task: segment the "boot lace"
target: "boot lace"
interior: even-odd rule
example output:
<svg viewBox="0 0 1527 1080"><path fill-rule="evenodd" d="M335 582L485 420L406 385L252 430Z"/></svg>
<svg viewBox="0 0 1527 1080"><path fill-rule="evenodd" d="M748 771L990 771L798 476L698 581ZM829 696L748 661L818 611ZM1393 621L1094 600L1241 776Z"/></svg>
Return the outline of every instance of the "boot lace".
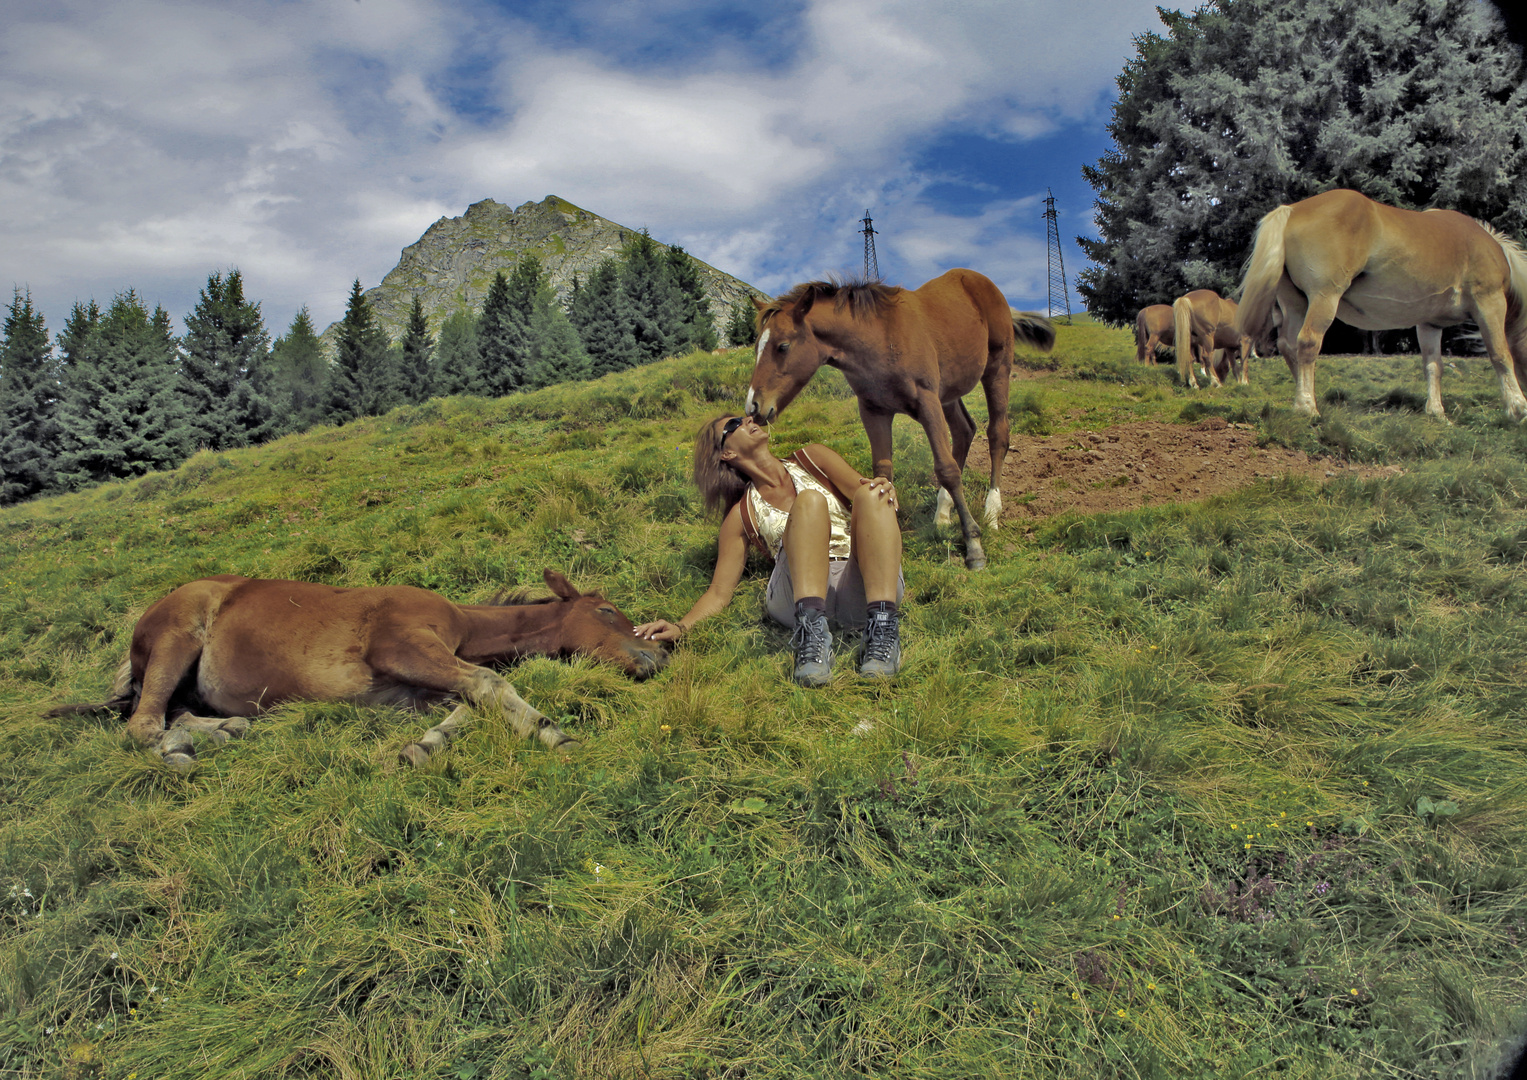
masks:
<svg viewBox="0 0 1527 1080"><path fill-rule="evenodd" d="M864 659L887 663L891 661L897 644L897 631L896 616L887 612L879 612L870 617L864 648Z"/></svg>

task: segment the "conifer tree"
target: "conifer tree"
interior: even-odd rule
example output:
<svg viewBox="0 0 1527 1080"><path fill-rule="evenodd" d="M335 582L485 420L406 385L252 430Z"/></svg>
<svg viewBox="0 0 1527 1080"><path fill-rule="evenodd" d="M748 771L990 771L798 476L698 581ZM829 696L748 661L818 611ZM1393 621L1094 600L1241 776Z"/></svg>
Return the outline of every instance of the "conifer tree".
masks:
<svg viewBox="0 0 1527 1080"><path fill-rule="evenodd" d="M432 395L431 370L431 357L435 343L429 332L428 323L419 297L414 295L408 322L401 344L400 373L406 400L413 403L425 401Z"/></svg>
<svg viewBox="0 0 1527 1080"><path fill-rule="evenodd" d="M530 324L531 357L527 378L527 387L532 389L567 381L587 379L591 365L577 332L559 303L554 288L543 278L539 285Z"/></svg>
<svg viewBox="0 0 1527 1080"><path fill-rule="evenodd" d="M687 342L684 338L685 303L683 295L671 276L667 260L647 231L643 230L627 247L621 268L620 286L630 310L632 332L635 339L639 363L651 362L678 353Z"/></svg>
<svg viewBox="0 0 1527 1080"><path fill-rule="evenodd" d="M595 377L626 369L641 361L633 328L635 321L621 286L619 264L608 258L597 267L584 285L575 281L568 316L578 334L590 361L589 375Z"/></svg>
<svg viewBox="0 0 1527 1080"><path fill-rule="evenodd" d="M1101 239L1077 238L1093 263L1077 277L1089 310L1113 322L1131 322L1139 308L1198 288L1235 289L1256 223L1271 209L1332 188L1349 186L1385 203L1415 209L1437 206L1460 210L1519 237L1527 228L1527 96L1520 50L1503 40L1496 12L1474 0L1215 0L1190 14L1160 9L1167 34L1143 34L1118 81L1120 92L1109 129L1115 146L1083 174L1097 192L1096 213Z"/></svg>
<svg viewBox="0 0 1527 1080"><path fill-rule="evenodd" d="M330 371L325 420L332 423L342 423L360 416L377 415L400 403L401 398L392 350L357 279L353 284L345 315L338 328L335 361Z"/></svg>
<svg viewBox="0 0 1527 1080"><path fill-rule="evenodd" d="M304 305L293 319L286 335L277 339L271 349L272 399L289 418L288 430L302 430L322 420L327 392L329 366L324 355L322 343L313 326L308 308Z"/></svg>
<svg viewBox="0 0 1527 1080"><path fill-rule="evenodd" d="M714 350L718 341L713 316L698 265L681 247L675 245L667 249L667 266L670 278L679 291L681 298L680 304L682 313L681 328L676 336L680 341L679 347L707 351Z"/></svg>
<svg viewBox="0 0 1527 1080"><path fill-rule="evenodd" d="M65 367L66 387L59 418L63 431L57 482L73 488L90 481L133 476L177 466L194 448L196 434L189 424L169 315L160 307L151 316L134 290L118 295L110 308L82 339L80 331L88 313L77 305L65 332L72 361Z"/></svg>
<svg viewBox="0 0 1527 1080"><path fill-rule="evenodd" d="M478 321L468 310L458 310L446 318L441 326L439 340L433 354L431 369L431 384L436 395L485 394L485 386L481 374L481 362L477 342Z"/></svg>
<svg viewBox="0 0 1527 1080"><path fill-rule="evenodd" d="M30 295L16 290L7 311L0 347L0 504L12 503L40 493L53 485L61 443L62 429L57 418L60 391L59 366L54 357L42 313L34 309Z"/></svg>
<svg viewBox="0 0 1527 1080"><path fill-rule="evenodd" d="M477 331L481 376L487 396L500 396L517 391L524 386L530 349L529 320L531 297L526 295L523 259L513 273L513 284L501 271L497 272L486 296Z"/></svg>
<svg viewBox="0 0 1527 1080"><path fill-rule="evenodd" d="M749 299L738 300L732 307L727 328L727 335L729 346L736 347L753 345L757 338L757 309Z"/></svg>
<svg viewBox="0 0 1527 1080"><path fill-rule="evenodd" d="M191 427L198 446L214 450L245 446L271 438L288 418L278 415L268 394L272 376L268 366L269 339L258 304L244 299L241 273L235 268L226 275L212 273L194 311L185 318L186 333L181 343L181 368Z"/></svg>

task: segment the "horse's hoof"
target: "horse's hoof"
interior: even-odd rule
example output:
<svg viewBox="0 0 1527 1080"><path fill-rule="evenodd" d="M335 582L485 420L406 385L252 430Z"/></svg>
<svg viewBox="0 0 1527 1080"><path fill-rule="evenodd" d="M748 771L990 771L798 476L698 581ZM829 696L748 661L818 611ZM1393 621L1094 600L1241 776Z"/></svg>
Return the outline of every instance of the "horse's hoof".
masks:
<svg viewBox="0 0 1527 1080"><path fill-rule="evenodd" d="M227 738L240 739L245 737L250 728L250 721L245 718L231 718L226 720L219 726L219 730L226 734Z"/></svg>
<svg viewBox="0 0 1527 1080"><path fill-rule="evenodd" d="M965 561L968 570L974 571L984 569L987 564L987 560L981 547L977 544L968 548Z"/></svg>
<svg viewBox="0 0 1527 1080"><path fill-rule="evenodd" d="M164 765L170 770L184 775L194 771L199 761L192 750L186 749L175 749L162 753L161 758Z"/></svg>
<svg viewBox="0 0 1527 1080"><path fill-rule="evenodd" d="M567 735L554 749L558 752L575 752L582 750L582 742L576 738Z"/></svg>
<svg viewBox="0 0 1527 1080"><path fill-rule="evenodd" d="M422 767L428 762L430 755L426 748L416 742L405 745L399 753L399 763L416 768Z"/></svg>

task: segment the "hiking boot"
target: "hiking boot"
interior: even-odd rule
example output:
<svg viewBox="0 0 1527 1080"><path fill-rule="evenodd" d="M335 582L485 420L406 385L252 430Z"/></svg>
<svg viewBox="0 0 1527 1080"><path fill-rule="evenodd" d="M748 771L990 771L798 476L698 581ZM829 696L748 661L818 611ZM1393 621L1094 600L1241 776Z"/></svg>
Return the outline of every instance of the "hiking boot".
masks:
<svg viewBox="0 0 1527 1080"><path fill-rule="evenodd" d="M831 639L825 612L806 610L797 612L797 623L791 639L795 660L793 678L799 685L807 687L820 687L830 683L832 662Z"/></svg>
<svg viewBox="0 0 1527 1080"><path fill-rule="evenodd" d="M880 611L870 614L867 620L863 636L863 656L859 671L862 676L873 678L888 678L899 672L901 653L897 612Z"/></svg>

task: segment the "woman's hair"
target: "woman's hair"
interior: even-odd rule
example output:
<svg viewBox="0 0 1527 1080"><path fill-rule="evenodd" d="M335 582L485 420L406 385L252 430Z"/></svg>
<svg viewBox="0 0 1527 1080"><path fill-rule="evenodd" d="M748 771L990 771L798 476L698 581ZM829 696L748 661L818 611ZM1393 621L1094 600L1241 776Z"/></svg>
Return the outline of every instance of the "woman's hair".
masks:
<svg viewBox="0 0 1527 1080"><path fill-rule="evenodd" d="M724 422L738 414L722 414L702 425L695 438L693 457L693 479L702 496L707 512L725 515L743 495L748 483L747 477L721 458L721 428Z"/></svg>

